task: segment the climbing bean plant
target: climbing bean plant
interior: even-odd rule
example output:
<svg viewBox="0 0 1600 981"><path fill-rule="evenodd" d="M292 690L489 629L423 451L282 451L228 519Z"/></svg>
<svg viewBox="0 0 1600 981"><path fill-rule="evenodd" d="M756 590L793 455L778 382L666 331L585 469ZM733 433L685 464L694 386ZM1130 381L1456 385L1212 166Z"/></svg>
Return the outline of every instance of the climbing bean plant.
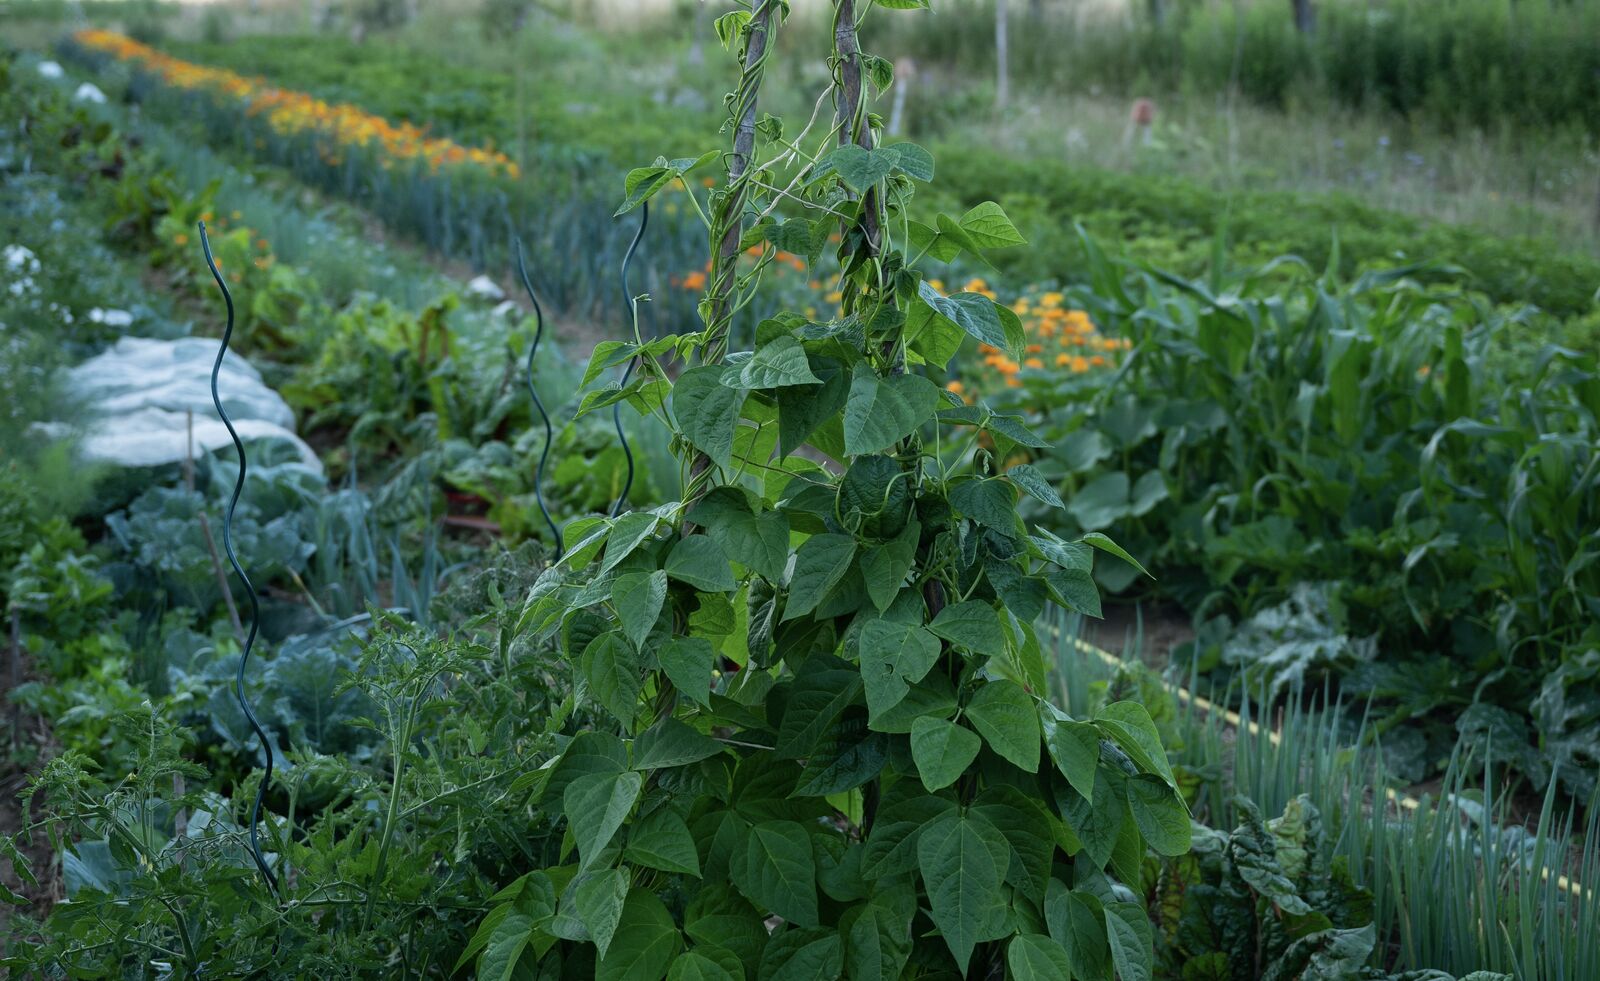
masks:
<svg viewBox="0 0 1600 981"><path fill-rule="evenodd" d="M764 68L788 9L779 0L759 0L716 21L719 37L739 56L740 84L728 100L732 149L640 168L627 175L622 212L679 182L706 223L712 263L698 331L599 345L588 375L637 360L633 381L589 395L581 413L624 402L667 423L686 478L685 501L568 525L565 553L531 589L517 629L557 646L601 724L576 733L519 788L565 824L560 861L507 884L461 957L483 977L594 976L605 979L898 977L1149 978L1153 931L1136 893L1147 850L1172 856L1189 850L1190 821L1150 716L1138 702L1112 702L1092 718L1075 718L1051 703L1035 622L1050 605L1098 615L1091 565L1098 550L1133 560L1104 535L1070 541L1026 527L1016 513L1020 493L1061 508L1056 491L1026 464L1004 468L1016 448L1041 445L1022 419L961 402L933 381L969 337L1019 354L1023 330L1013 314L978 293L941 294L919 271L924 262L1027 244L995 203L922 225L907 218L908 199L935 174L932 155L910 142L881 147L870 99L893 82L893 66L858 46L865 15L926 6L916 0L836 1L828 62L832 81L799 131L758 109ZM826 319L783 313L754 325L751 350L727 349L778 250L801 256L837 283L842 300ZM716 165L726 178L707 194L687 174Z"/></svg>

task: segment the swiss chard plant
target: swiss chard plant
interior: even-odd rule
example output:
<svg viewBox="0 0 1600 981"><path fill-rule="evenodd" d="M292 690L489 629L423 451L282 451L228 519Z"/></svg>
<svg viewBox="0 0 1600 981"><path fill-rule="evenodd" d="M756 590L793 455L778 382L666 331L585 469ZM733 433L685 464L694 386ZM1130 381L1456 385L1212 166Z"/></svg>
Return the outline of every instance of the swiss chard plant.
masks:
<svg viewBox="0 0 1600 981"><path fill-rule="evenodd" d="M520 633L556 644L599 723L573 734L525 786L539 808L565 822L559 859L507 884L459 960L483 977L578 975L608 978L1150 977L1152 923L1134 891L1147 853L1187 853L1192 826L1152 720L1141 703L1121 700L1079 719L1050 703L1036 621L1049 605L1098 614L1092 566L1097 549L1133 560L1103 534L1068 540L1027 527L1018 516L1019 493L1062 508L1057 492L1027 465L1001 469L1016 447L1040 445L1021 419L963 403L933 381L969 336L1016 354L1022 343L1017 317L979 293L941 294L922 277L921 263L1026 244L997 204L920 225L906 215L908 200L935 172L929 151L908 142L883 147L868 97L893 83L892 65L859 49L858 28L874 5L836 0L828 65L833 80L798 133L758 109L759 89L787 4L761 0L717 20L718 36L740 55L740 86L730 97L732 149L632 170L621 210L631 210L676 181L698 196L686 173L721 159L727 179L693 205L705 220L712 254L699 331L599 346L588 374L635 361L633 381L589 396L581 412L624 402L666 424L685 475L685 500L567 526L565 555L537 580L521 613ZM753 350L728 352L730 328L756 295L777 249L803 256L839 287L839 309L823 320L783 312L755 325ZM836 268L823 273L823 251L837 233Z"/></svg>

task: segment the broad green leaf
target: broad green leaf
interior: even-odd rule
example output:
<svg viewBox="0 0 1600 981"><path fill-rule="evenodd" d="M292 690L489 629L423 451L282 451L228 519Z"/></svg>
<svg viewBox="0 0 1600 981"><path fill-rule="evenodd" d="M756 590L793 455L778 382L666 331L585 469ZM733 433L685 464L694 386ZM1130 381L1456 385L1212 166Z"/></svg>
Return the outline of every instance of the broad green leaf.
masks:
<svg viewBox="0 0 1600 981"><path fill-rule="evenodd" d="M720 466L731 467L735 431L747 393L742 389L730 388L720 382L726 366L706 365L689 369L680 376L673 387L672 406L677 425L687 440Z"/></svg>
<svg viewBox="0 0 1600 981"><path fill-rule="evenodd" d="M710 691L715 651L710 642L702 637L672 637L667 640L657 652L657 661L669 680L684 695L705 707L710 706Z"/></svg>
<svg viewBox="0 0 1600 981"><path fill-rule="evenodd" d="M920 145L909 142L899 142L892 145L899 155L898 167L909 176L925 182L934 180L935 166L933 155ZM918 6L926 6L926 0L912 0Z"/></svg>
<svg viewBox="0 0 1600 981"><path fill-rule="evenodd" d="M961 218L960 225L982 248L999 248L1026 244L1026 239L1020 235L999 204L988 200L972 208Z"/></svg>
<svg viewBox="0 0 1600 981"><path fill-rule="evenodd" d="M794 336L784 335L758 348L752 356L740 366L737 372L729 370L720 379L727 387L753 390L774 389L783 387L820 384L821 380L812 373L805 349Z"/></svg>
<svg viewBox="0 0 1600 981"><path fill-rule="evenodd" d="M1092 799L1086 799L1070 788L1059 788L1058 793L1059 812L1083 847L1083 853L1098 867L1103 867L1110 859L1125 823L1131 822L1126 799L1125 778L1119 770L1108 768L1098 771Z"/></svg>
<svg viewBox="0 0 1600 981"><path fill-rule="evenodd" d="M1120 546L1104 534L1096 532L1090 532L1082 537L1079 541L1118 557L1132 565L1141 573L1150 578L1154 578L1143 566Z"/></svg>
<svg viewBox="0 0 1600 981"><path fill-rule="evenodd" d="M845 939L845 975L853 981L899 981L912 950L911 926L915 908L895 909L875 901L869 901L846 912L840 921L840 930Z"/></svg>
<svg viewBox="0 0 1600 981"><path fill-rule="evenodd" d="M636 648L641 648L653 629L661 613L667 592L667 573L659 571L648 573L632 573L620 576L615 581L612 588L612 599L624 633Z"/></svg>
<svg viewBox="0 0 1600 981"><path fill-rule="evenodd" d="M914 562L921 531L921 524L914 517L908 521L898 536L883 546L868 550L862 557L861 569L869 597L875 608L881 612L889 607L907 579Z"/></svg>
<svg viewBox="0 0 1600 981"><path fill-rule="evenodd" d="M1187 809L1175 790L1153 774L1140 774L1127 780L1128 800L1133 816L1144 839L1159 855L1177 856L1187 854L1192 845L1190 816Z"/></svg>
<svg viewBox="0 0 1600 981"><path fill-rule="evenodd" d="M1069 952L1079 978L1098 978L1109 976L1111 965L1104 911L1099 900L1084 890L1069 890L1061 881L1052 879L1048 886L1044 908L1046 920L1051 937Z"/></svg>
<svg viewBox="0 0 1600 981"><path fill-rule="evenodd" d="M612 523L609 535L606 539L606 555L599 570L603 573L609 572L643 543L652 537L661 520L658 514L648 511L635 511L622 515Z"/></svg>
<svg viewBox="0 0 1600 981"><path fill-rule="evenodd" d="M922 830L944 815L955 811L955 804L946 798L927 794L918 794L914 796L887 800L873 825L863 851L862 874L869 879L878 879L913 871L917 866L917 846Z"/></svg>
<svg viewBox="0 0 1600 981"><path fill-rule="evenodd" d="M807 661L789 691L774 751L779 757L797 759L810 756L816 749L820 740L835 727L835 723L850 705L858 703L862 693L863 682L859 672L823 655L816 655Z"/></svg>
<svg viewBox="0 0 1600 981"><path fill-rule="evenodd" d="M844 576L855 556L856 546L854 539L843 535L825 533L809 537L797 551L783 619L789 620L811 612Z"/></svg>
<svg viewBox="0 0 1600 981"><path fill-rule="evenodd" d="M994 302L979 293L961 292L944 297L924 281L918 288L918 297L937 313L954 323L969 335L982 342L1004 351L1014 359L1021 359L1026 340L1019 324L1014 331L1008 322L1003 320Z"/></svg>
<svg viewBox="0 0 1600 981"><path fill-rule="evenodd" d="M686 765L714 756L723 751L723 745L676 718L667 716L636 739L634 745L635 769L647 771Z"/></svg>
<svg viewBox="0 0 1600 981"><path fill-rule="evenodd" d="M515 977L517 966L523 954L535 936L535 926L532 918L525 913L517 911L513 905L499 907L507 912L495 919L494 928L488 935L477 966L476 978L482 981L510 981Z"/></svg>
<svg viewBox="0 0 1600 981"><path fill-rule="evenodd" d="M659 807L634 822L623 856L628 860L650 868L696 876L700 876L700 860L694 839L682 817L669 807Z"/></svg>
<svg viewBox="0 0 1600 981"><path fill-rule="evenodd" d="M567 786L564 796L564 811L581 859L580 870L592 864L622 826L638 797L642 787L641 775L632 771L618 774L601 773L580 777Z"/></svg>
<svg viewBox="0 0 1600 981"><path fill-rule="evenodd" d="M877 731L908 734L917 719L926 716L949 718L954 716L958 708L955 688L949 679L937 672L931 672L919 683L912 685L902 699L885 712L870 716L870 725Z"/></svg>
<svg viewBox="0 0 1600 981"><path fill-rule="evenodd" d="M848 397L851 379L841 364L832 358L814 357L810 362L812 373L821 380L819 385L784 387L777 391L779 418L779 443L782 454L787 457L814 436L820 427L836 416L845 405Z"/></svg>
<svg viewBox="0 0 1600 981"><path fill-rule="evenodd" d="M988 602L977 600L968 600L944 608L927 627L933 633L959 646L983 655L997 655L1005 649L1006 642L997 613Z"/></svg>
<svg viewBox="0 0 1600 981"><path fill-rule="evenodd" d="M819 927L798 929L791 927L774 933L763 952L759 976L766 981L826 981L839 978L843 967L843 947L841 938L836 929Z"/></svg>
<svg viewBox="0 0 1600 981"><path fill-rule="evenodd" d="M1098 618L1102 616L1102 608L1099 590L1091 574L1085 571L1075 569L1047 568L1044 572L1044 579L1055 602L1070 611Z"/></svg>
<svg viewBox="0 0 1600 981"><path fill-rule="evenodd" d="M771 510L755 513L742 493L736 489L723 487L713 490L691 510L690 519L704 527L708 535L721 546L727 556L772 582L782 579L788 558L789 526L788 516L781 511Z"/></svg>
<svg viewBox="0 0 1600 981"><path fill-rule="evenodd" d="M1013 981L1064 981L1074 975L1073 965L1065 949L1049 937L1037 934L1022 934L1013 938L1007 948L1007 962Z"/></svg>
<svg viewBox="0 0 1600 981"><path fill-rule="evenodd" d="M1158 732L1148 712L1143 705L1136 702L1124 700L1107 705L1095 716L1094 723L1105 733L1144 771L1158 775L1170 786L1176 789L1176 783Z"/></svg>
<svg viewBox="0 0 1600 981"><path fill-rule="evenodd" d="M692 535L679 540L670 551L664 566L664 574L704 592L733 592L737 587L727 557L720 545L708 535Z"/></svg>
<svg viewBox="0 0 1600 981"><path fill-rule="evenodd" d="M1094 531L1111 525L1129 513L1129 481L1126 473L1116 470L1099 475L1075 492L1067 505L1067 510L1085 531Z"/></svg>
<svg viewBox="0 0 1600 981"><path fill-rule="evenodd" d="M989 681L978 689L965 709L965 717L999 755L1028 773L1038 772L1040 736L1035 700L1019 685L1009 680Z"/></svg>
<svg viewBox="0 0 1600 981"><path fill-rule="evenodd" d="M911 746L913 758L924 786L930 791L936 791L952 784L961 776L976 758L981 747L981 739L977 734L947 720L921 716L913 723L911 733Z"/></svg>
<svg viewBox="0 0 1600 981"><path fill-rule="evenodd" d="M763 821L752 826L747 837L745 860L736 883L757 906L770 911L799 926L815 926L818 921L816 870L810 837L804 826L794 820Z"/></svg>
<svg viewBox="0 0 1600 981"><path fill-rule="evenodd" d="M918 844L918 864L930 903L932 919L942 935L960 970L965 974L975 945L988 937L995 920L1003 916L1001 893L1002 872L993 856L1007 847L997 830L986 820L970 813L963 815L952 813L941 818L923 831Z"/></svg>
<svg viewBox="0 0 1600 981"><path fill-rule="evenodd" d="M1153 965L1153 929L1146 911L1136 903L1118 903L1105 904L1106 929L1113 961L1118 975L1124 981L1151 981Z"/></svg>
<svg viewBox="0 0 1600 981"><path fill-rule="evenodd" d="M1035 903L1043 900L1061 828L1059 820L1046 808L1041 800L1009 784L997 783L985 788L974 800L970 810L989 821L1002 835L1009 847L1009 854L1002 868L1002 877Z"/></svg>
<svg viewBox="0 0 1600 981"><path fill-rule="evenodd" d="M626 869L613 868L589 874L579 881L574 892L574 897L579 916L596 946L599 956L603 959L611 944L621 917L630 882Z"/></svg>
<svg viewBox="0 0 1600 981"><path fill-rule="evenodd" d="M1057 767L1072 787L1085 799L1093 800L1095 776L1099 763L1099 731L1094 725L1073 720L1061 713L1052 706L1045 704L1040 708L1040 717L1050 754Z"/></svg>
<svg viewBox="0 0 1600 981"><path fill-rule="evenodd" d="M845 451L852 456L875 453L889 448L913 432L924 422L933 417L939 401L939 388L931 380L916 374L903 374L881 377L863 361L855 366L844 416Z"/></svg>
<svg viewBox="0 0 1600 981"><path fill-rule="evenodd" d="M899 703L906 696L910 685L920 681L937 660L941 649L938 639L924 627L885 620L870 620L862 628L859 638L861 673L871 717L877 718Z"/></svg>
<svg viewBox="0 0 1600 981"><path fill-rule="evenodd" d="M1029 464L1019 464L1006 471L1006 476L1024 491L1036 499L1052 507L1065 509L1065 505L1055 488L1036 468Z"/></svg>
<svg viewBox="0 0 1600 981"><path fill-rule="evenodd" d="M667 981L741 981L742 975L736 975L704 953L691 949L675 958L667 977Z"/></svg>
<svg viewBox="0 0 1600 981"><path fill-rule="evenodd" d="M753 977L768 936L760 913L725 881L717 882L708 880L695 890L685 912L685 932L699 945L728 950L736 954L745 966L744 975ZM741 840L739 846L742 852L745 843Z"/></svg>
<svg viewBox="0 0 1600 981"><path fill-rule="evenodd" d="M1019 525L1019 517L1016 510L1016 492L1010 484L998 478L964 480L952 486L949 495L950 503L957 511L981 525L1009 536L1015 535Z"/></svg>
<svg viewBox="0 0 1600 981"><path fill-rule="evenodd" d="M599 981L657 981L666 975L681 946L681 938L670 914L662 902L651 891L639 889L628 892L616 934L606 955L597 961L595 978Z"/></svg>
<svg viewBox="0 0 1600 981"><path fill-rule="evenodd" d="M888 176L900 162L900 154L895 147L881 147L870 150L853 144L846 144L833 150L819 162L818 172L822 173L832 168L850 188L858 193L863 193Z"/></svg>
<svg viewBox="0 0 1600 981"><path fill-rule="evenodd" d="M871 732L857 719L855 725L837 726L820 741L808 759L793 792L794 797L818 797L837 794L860 786L878 775L887 761L889 752L888 740L884 733Z"/></svg>
<svg viewBox="0 0 1600 981"><path fill-rule="evenodd" d="M585 647L580 658L580 670L593 696L626 727L631 727L637 712L641 683L637 649L618 631L613 630L600 635Z"/></svg>

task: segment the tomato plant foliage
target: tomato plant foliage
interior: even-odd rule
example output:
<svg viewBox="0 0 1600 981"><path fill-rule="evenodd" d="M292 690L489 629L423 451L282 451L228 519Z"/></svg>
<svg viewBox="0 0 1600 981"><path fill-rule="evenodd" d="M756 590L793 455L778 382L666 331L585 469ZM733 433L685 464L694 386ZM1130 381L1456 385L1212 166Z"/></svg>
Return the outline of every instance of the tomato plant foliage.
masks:
<svg viewBox="0 0 1600 981"><path fill-rule="evenodd" d="M531 589L518 629L557 647L599 723L577 734L527 782L537 806L566 820L560 859L507 885L460 960L495 978L593 963L598 978L897 978L902 976L1149 977L1151 925L1130 891L1146 852L1185 853L1191 824L1148 712L1130 701L1075 719L1046 700L1045 664L1033 623L1049 605L1097 613L1091 570L1095 550L1122 551L1102 535L1072 542L1028 529L1017 515L1018 493L1040 496L1036 474L1003 468L1012 448L1037 442L1022 420L963 403L931 381L967 337L1014 349L1022 336L1014 314L978 293L942 294L923 279L919 263L1025 244L997 204L924 225L907 218L906 202L935 173L932 155L911 143L880 147L870 96L892 82L892 65L858 49L862 12L837 2L830 57L833 120L810 119L795 136L756 107L761 79L785 7L766 0L717 24L742 71L731 105L734 152L656 163L629 176L623 211L675 182L697 195L687 172L721 158L728 178L694 205L705 218L713 258L698 331L599 350L597 365L638 357L637 377L614 397L665 420L687 477L685 501L569 526L567 552ZM731 330L779 248L804 256L840 289L839 309L826 319L783 313L754 325L749 350L728 351ZM837 268L821 268L831 236Z"/></svg>

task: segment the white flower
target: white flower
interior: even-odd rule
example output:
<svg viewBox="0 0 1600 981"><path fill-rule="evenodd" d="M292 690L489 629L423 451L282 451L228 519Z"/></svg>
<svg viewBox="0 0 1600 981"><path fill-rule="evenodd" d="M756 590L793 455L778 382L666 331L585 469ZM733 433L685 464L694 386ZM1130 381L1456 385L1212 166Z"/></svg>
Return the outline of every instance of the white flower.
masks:
<svg viewBox="0 0 1600 981"><path fill-rule="evenodd" d="M25 276L11 283L8 288L10 293L14 296L20 297L34 288L34 282L32 278Z"/></svg>
<svg viewBox="0 0 1600 981"><path fill-rule="evenodd" d="M39 271L40 265L34 253L26 247L13 244L5 247L0 253L4 260L7 272L16 272L35 273Z"/></svg>
<svg viewBox="0 0 1600 981"><path fill-rule="evenodd" d="M497 316L512 317L516 315L518 309L516 304L513 301L507 300L501 303L493 309L492 313Z"/></svg>
<svg viewBox="0 0 1600 981"><path fill-rule="evenodd" d="M64 73L62 66L58 62L46 60L40 63L37 68L39 75L47 79L58 79L62 77Z"/></svg>
<svg viewBox="0 0 1600 981"><path fill-rule="evenodd" d="M505 299L505 293L495 282L485 275L479 275L469 282L466 288L467 293L473 297L493 301L499 301Z"/></svg>
<svg viewBox="0 0 1600 981"><path fill-rule="evenodd" d="M83 82L75 92L73 98L77 102L87 102L97 104L105 104L107 99L104 93L96 86L88 82Z"/></svg>

